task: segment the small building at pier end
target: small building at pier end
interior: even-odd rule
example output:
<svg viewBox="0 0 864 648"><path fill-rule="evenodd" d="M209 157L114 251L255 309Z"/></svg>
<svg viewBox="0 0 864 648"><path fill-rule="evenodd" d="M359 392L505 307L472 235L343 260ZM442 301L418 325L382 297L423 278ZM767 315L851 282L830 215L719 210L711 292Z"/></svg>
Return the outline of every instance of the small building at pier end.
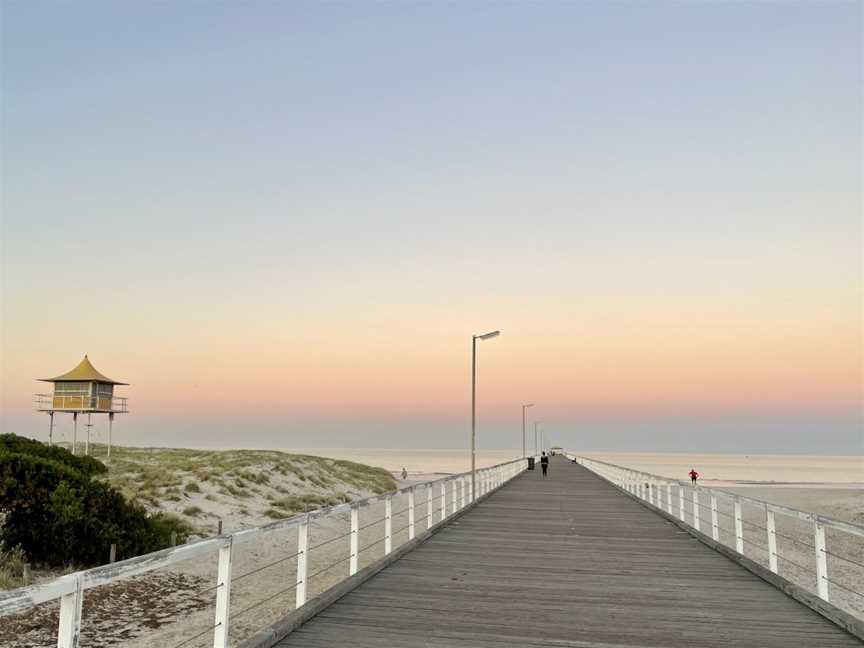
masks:
<svg viewBox="0 0 864 648"><path fill-rule="evenodd" d="M36 411L49 413L49 445L53 444L54 414L71 414L73 419L72 453L77 454L79 414L87 414L87 435L85 443L85 454L89 454L90 432L92 425L92 416L104 414L108 416L108 456L110 460L112 429L115 414L128 413L128 398L115 395L115 388L129 384L111 379L99 372L85 355L79 364L70 371L53 378L37 379L42 382L53 383L53 393L41 393L35 395Z"/></svg>

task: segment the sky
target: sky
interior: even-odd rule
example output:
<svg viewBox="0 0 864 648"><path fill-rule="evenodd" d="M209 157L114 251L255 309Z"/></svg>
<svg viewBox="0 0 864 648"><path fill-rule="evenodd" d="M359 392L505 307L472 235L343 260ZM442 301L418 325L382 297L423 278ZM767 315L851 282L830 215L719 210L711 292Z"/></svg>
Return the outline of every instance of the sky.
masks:
<svg viewBox="0 0 864 648"><path fill-rule="evenodd" d="M478 343L477 433L482 448L521 447L523 402L553 443L584 450L862 454L862 5L857 2L311 3L298 2L66 3L8 0L2 3L2 203L2 430L47 439L48 416L33 411L33 395L48 386L34 380L71 370L86 352L99 371L125 382L130 411L115 423L115 442L138 445L270 447L461 448L469 444L471 336L500 328L502 336ZM71 437L71 417L58 417L57 435Z"/></svg>

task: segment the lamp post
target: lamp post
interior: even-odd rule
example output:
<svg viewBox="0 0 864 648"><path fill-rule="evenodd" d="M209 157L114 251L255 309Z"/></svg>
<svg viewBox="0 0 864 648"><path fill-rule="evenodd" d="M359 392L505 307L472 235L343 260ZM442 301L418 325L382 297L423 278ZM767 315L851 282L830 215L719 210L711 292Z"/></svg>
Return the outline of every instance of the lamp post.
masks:
<svg viewBox="0 0 864 648"><path fill-rule="evenodd" d="M526 456L526 438L525 434L526 430L526 409L535 405L532 403L530 404L523 404L522 407L522 457L525 458Z"/></svg>
<svg viewBox="0 0 864 648"><path fill-rule="evenodd" d="M471 404L472 410L471 433L471 501L474 501L476 492L475 486L476 482L475 478L476 458L476 344L477 340L486 340L499 336L501 332L497 330L486 334L472 336L472 400Z"/></svg>
<svg viewBox="0 0 864 648"><path fill-rule="evenodd" d="M538 453L538 425L543 422L541 421L535 421L534 424L534 431L535 457Z"/></svg>

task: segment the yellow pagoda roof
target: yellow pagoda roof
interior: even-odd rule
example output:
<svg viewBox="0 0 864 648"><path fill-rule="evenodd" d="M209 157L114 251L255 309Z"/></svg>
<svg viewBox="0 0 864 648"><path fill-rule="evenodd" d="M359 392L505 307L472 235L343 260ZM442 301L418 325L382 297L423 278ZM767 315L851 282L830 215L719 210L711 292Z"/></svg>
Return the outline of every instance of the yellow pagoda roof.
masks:
<svg viewBox="0 0 864 648"><path fill-rule="evenodd" d="M84 358L75 368L68 372L59 376L48 379L39 379L40 381L49 382L97 382L118 385L127 385L129 384L113 380L105 376L95 369L85 353Z"/></svg>

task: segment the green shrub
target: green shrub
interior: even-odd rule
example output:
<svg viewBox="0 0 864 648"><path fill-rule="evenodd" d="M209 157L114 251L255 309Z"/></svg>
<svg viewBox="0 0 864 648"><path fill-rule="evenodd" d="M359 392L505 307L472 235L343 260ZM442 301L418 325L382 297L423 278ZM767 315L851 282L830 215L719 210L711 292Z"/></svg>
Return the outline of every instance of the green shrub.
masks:
<svg viewBox="0 0 864 648"><path fill-rule="evenodd" d="M184 509L183 514L191 517L195 517L199 515L203 512L201 508L197 506L192 506Z"/></svg>
<svg viewBox="0 0 864 648"><path fill-rule="evenodd" d="M75 468L76 463L46 457L44 451L27 444L17 444L17 448L28 452L9 452L7 444L0 452L0 513L6 517L0 533L0 542L7 547L21 546L31 561L56 566L73 564L94 565L106 562L111 544L117 544L118 558L128 558L168 546L171 532L176 532L182 542L190 532L188 525L162 516L148 516L143 506L127 501L120 492L100 481L90 479L95 472L92 466L84 464L84 472Z"/></svg>
<svg viewBox="0 0 864 648"><path fill-rule="evenodd" d="M193 528L186 522L171 513L164 512L160 512L153 515L149 518L152 528L162 544L159 548L163 548L169 546L170 541L172 534L176 534L178 543L183 543L193 531Z"/></svg>
<svg viewBox="0 0 864 648"><path fill-rule="evenodd" d="M188 482L184 488L184 491L188 493L200 493L201 491L199 485L195 482Z"/></svg>
<svg viewBox="0 0 864 648"><path fill-rule="evenodd" d="M58 446L48 446L42 442L12 434L1 434L0 439L0 452L4 451L14 454L23 454L53 460L65 465L85 475L90 476L106 473L108 468L93 457L74 455L67 450Z"/></svg>

